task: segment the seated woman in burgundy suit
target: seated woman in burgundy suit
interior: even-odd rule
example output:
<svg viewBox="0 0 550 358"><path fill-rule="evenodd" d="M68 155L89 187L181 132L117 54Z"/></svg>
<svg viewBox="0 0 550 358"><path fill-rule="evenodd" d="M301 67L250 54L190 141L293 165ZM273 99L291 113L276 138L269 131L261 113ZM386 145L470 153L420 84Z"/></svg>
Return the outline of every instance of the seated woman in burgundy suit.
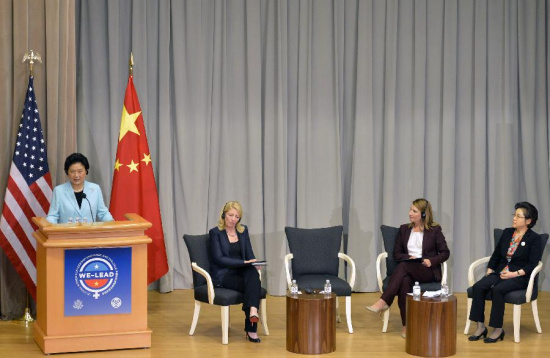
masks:
<svg viewBox="0 0 550 358"><path fill-rule="evenodd" d="M477 342L483 335L485 343L493 343L504 339L505 332L502 328L505 305L504 297L508 292L527 288L530 275L540 260L542 255L541 239L539 235L530 229L536 224L538 217L538 212L535 206L527 202L520 202L515 205L515 212L513 216L513 226L504 230L500 240L490 258L485 276L473 285L473 299L469 319L477 323L477 330L468 340ZM489 325L495 329L487 338L488 331L484 323L485 297L488 291L492 291L492 304Z"/></svg>
<svg viewBox="0 0 550 358"><path fill-rule="evenodd" d="M409 211L410 223L400 226L393 253L395 260L400 262L391 276L387 287L380 299L367 309L376 313L381 313L389 308L397 295L403 328L401 337L405 338L406 326L406 303L407 293L411 292L415 281L423 283L442 280L441 264L449 258L450 252L440 226L433 219L431 204L425 199L421 198L413 201ZM415 258L421 258L422 262L413 262L403 261Z"/></svg>

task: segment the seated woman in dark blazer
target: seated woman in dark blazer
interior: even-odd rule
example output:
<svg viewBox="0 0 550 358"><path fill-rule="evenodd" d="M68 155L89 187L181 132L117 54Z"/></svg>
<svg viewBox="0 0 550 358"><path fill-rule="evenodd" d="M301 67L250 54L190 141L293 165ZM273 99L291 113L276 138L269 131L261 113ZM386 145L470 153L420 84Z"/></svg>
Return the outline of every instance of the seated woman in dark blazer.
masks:
<svg viewBox="0 0 550 358"><path fill-rule="evenodd" d="M261 292L261 284L258 271L254 266L235 268L230 267L257 261L253 252L247 227L241 224L242 212L242 206L236 201L230 201L223 206L218 225L209 231L210 239L210 247L212 262L212 277L214 285L238 291L243 293L244 299L242 308L245 313L245 337L252 342L259 343L260 339L257 334L258 310Z"/></svg>
<svg viewBox="0 0 550 358"><path fill-rule="evenodd" d="M531 229L536 223L538 219L538 212L535 206L527 202L520 202L515 205L515 211L512 228L505 229L488 263L486 275L473 285L473 299L469 319L478 323L475 334L469 337L469 341L478 341L483 335L485 343L494 343L504 338L505 333L502 328L505 305L504 297L508 292L527 288L530 275L542 257L541 237ZM484 323L485 298L488 291L492 292L492 304L489 325L495 329L487 338L488 331Z"/></svg>
<svg viewBox="0 0 550 358"><path fill-rule="evenodd" d="M415 281L422 283L442 280L441 264L449 258L450 252L440 226L433 219L431 204L425 199L420 198L413 201L409 211L410 224L401 225L395 244L393 254L396 261L401 261L392 274L387 287L379 300L367 309L376 313L381 313L389 308L397 295L403 328L401 334L405 339L406 325L406 303L407 293L411 292ZM403 261L414 258L421 258L422 262L413 262Z"/></svg>

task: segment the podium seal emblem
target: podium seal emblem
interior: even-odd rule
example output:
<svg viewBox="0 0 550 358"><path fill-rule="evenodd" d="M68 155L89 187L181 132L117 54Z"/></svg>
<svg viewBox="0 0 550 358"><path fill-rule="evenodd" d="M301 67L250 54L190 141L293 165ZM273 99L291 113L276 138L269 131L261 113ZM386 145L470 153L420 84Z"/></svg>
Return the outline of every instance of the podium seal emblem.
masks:
<svg viewBox="0 0 550 358"><path fill-rule="evenodd" d="M118 274L118 270L116 264L109 256L102 254L92 254L81 260L77 266L75 272L75 282L77 286L83 293L96 299L112 290L116 285Z"/></svg>

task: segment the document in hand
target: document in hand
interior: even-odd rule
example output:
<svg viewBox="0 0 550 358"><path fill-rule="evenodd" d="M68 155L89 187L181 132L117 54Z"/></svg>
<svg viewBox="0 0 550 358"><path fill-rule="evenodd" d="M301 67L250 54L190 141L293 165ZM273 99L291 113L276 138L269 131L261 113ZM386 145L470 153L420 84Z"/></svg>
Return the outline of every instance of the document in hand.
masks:
<svg viewBox="0 0 550 358"><path fill-rule="evenodd" d="M242 264L229 266L228 268L233 269L237 268L241 268L251 266L266 266L268 262L264 261L254 261L256 262L244 263Z"/></svg>

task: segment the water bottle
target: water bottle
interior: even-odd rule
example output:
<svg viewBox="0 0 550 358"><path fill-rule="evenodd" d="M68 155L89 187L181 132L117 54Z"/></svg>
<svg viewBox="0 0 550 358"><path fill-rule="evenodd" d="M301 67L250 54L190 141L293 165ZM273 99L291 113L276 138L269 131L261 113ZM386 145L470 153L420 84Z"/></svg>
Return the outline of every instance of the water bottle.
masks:
<svg viewBox="0 0 550 358"><path fill-rule="evenodd" d="M326 280L326 282L324 286L324 291L325 295L331 295L332 290L330 280Z"/></svg>
<svg viewBox="0 0 550 358"><path fill-rule="evenodd" d="M420 287L419 282L415 282L415 285L413 287L413 299L416 300L420 300L421 292L421 291Z"/></svg>
<svg viewBox="0 0 550 358"><path fill-rule="evenodd" d="M69 217L67 221L68 224L72 224L73 222L73 218L71 217Z"/></svg>
<svg viewBox="0 0 550 358"><path fill-rule="evenodd" d="M82 218L79 217L75 217L74 219L74 223L77 224L81 223L80 222L80 219Z"/></svg>
<svg viewBox="0 0 550 358"><path fill-rule="evenodd" d="M296 282L296 280L292 280L292 283L290 289L291 296L297 296L298 294L298 286Z"/></svg>
<svg viewBox="0 0 550 358"><path fill-rule="evenodd" d="M441 297L446 298L449 296L449 288L447 284L446 283L442 283L441 288Z"/></svg>

